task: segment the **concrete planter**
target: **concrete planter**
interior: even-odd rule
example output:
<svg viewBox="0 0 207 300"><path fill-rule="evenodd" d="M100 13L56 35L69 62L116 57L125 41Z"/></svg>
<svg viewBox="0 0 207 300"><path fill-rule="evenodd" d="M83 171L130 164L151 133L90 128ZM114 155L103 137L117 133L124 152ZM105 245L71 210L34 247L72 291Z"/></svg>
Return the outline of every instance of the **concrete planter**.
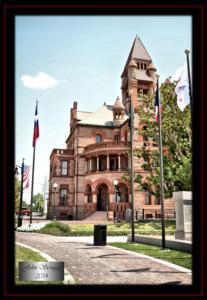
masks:
<svg viewBox="0 0 207 300"><path fill-rule="evenodd" d="M174 192L173 195L173 199L175 199L176 205L176 226L175 239L179 239L192 240L192 192L188 191L183 191L179 192Z"/></svg>

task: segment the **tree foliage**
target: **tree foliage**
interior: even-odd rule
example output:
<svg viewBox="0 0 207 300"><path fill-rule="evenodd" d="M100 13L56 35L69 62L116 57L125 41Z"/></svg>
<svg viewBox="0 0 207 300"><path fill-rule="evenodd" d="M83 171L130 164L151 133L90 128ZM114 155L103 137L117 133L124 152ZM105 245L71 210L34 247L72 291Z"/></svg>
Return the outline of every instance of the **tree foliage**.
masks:
<svg viewBox="0 0 207 300"><path fill-rule="evenodd" d="M43 213L44 209L44 198L42 194L39 193L33 196L33 210L34 212L38 212Z"/></svg>
<svg viewBox="0 0 207 300"><path fill-rule="evenodd" d="M162 123L163 160L164 186L164 192L166 197L171 197L173 191L187 190L191 190L192 166L192 146L191 117L190 105L188 105L182 113L177 105L177 97L175 93L175 83L167 81L160 86L160 95L162 106L162 111L161 115ZM160 194L160 173L159 150L158 143L159 145L158 125L155 121L154 114L154 97L144 95L142 101L142 105L138 105L137 112L139 116L142 128L138 130L138 134L144 136L143 148L137 151L137 156L143 159L143 163L142 168L148 172L148 176L136 175L136 181L142 189L147 190L158 197ZM154 144L154 146L149 147L150 142Z"/></svg>
<svg viewBox="0 0 207 300"><path fill-rule="evenodd" d="M15 182L15 210L19 209L20 201L20 193L21 185L19 180L16 174L15 176L15 180L14 178Z"/></svg>

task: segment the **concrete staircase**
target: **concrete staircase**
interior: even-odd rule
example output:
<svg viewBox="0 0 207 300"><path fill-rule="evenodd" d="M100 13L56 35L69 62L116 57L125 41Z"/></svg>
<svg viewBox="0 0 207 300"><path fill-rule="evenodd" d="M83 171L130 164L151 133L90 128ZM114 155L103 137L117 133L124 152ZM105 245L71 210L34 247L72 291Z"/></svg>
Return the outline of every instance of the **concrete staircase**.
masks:
<svg viewBox="0 0 207 300"><path fill-rule="evenodd" d="M85 218L84 221L101 221L99 222L106 221L104 222L108 221L107 216L107 212L105 211L96 211L96 212Z"/></svg>

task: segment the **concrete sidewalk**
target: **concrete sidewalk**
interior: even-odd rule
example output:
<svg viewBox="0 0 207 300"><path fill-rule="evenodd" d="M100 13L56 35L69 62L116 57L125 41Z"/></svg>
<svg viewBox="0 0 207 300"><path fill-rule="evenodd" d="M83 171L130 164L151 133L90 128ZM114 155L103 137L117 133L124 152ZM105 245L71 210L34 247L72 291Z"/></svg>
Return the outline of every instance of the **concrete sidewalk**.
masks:
<svg viewBox="0 0 207 300"><path fill-rule="evenodd" d="M16 241L36 248L51 256L58 261L65 261L65 267L73 277L77 285L78 284L135 284L139 285L148 284L158 285L175 284L192 284L192 279L191 273L186 269L173 265L169 264L166 262L162 263L155 259L139 254L109 246L93 246L93 237L59 237L35 233L21 232L16 232ZM107 237L107 242L118 241L126 241L126 237Z"/></svg>

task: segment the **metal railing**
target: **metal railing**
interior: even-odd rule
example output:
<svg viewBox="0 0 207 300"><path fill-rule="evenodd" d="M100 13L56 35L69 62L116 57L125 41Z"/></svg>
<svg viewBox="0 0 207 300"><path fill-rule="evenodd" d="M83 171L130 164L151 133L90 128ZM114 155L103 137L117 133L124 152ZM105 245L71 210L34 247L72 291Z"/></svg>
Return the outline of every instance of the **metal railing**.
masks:
<svg viewBox="0 0 207 300"><path fill-rule="evenodd" d="M135 209L134 212L134 216L135 220L139 220L154 219L161 219L161 209L153 209L147 208L143 208L141 209ZM176 217L176 213L175 209L171 209L167 208L165 209L164 210L164 218L167 219L175 219Z"/></svg>

